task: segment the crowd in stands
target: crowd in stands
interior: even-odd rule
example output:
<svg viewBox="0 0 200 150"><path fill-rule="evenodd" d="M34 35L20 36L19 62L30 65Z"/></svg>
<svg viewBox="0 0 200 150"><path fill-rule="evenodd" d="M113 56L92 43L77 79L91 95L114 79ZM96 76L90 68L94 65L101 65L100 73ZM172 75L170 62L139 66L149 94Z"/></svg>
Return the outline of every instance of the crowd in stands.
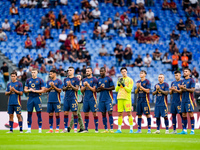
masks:
<svg viewBox="0 0 200 150"><path fill-rule="evenodd" d="M109 31L113 30L119 37L135 39L138 43L145 44L155 44L159 42L160 37L157 33L157 26L156 21L160 19L156 16L156 12L154 12L150 9L146 10L145 5L150 6L154 5L154 0L136 0L136 3L129 0L104 0L105 3L111 3L115 6L120 7L125 5L129 8L121 14L117 12L114 17L114 19L110 18L103 20L103 24L100 24L100 18L102 22L101 16L103 12L100 11L98 7L99 3L97 0L82 0L80 5L84 9L79 14L76 10L69 21L61 9L57 17L51 9L46 15L41 18L40 28L44 29L44 33L38 35L34 42L33 42L29 36L31 33L31 26L25 19L21 23L19 19L14 25L16 33L21 36L27 36L24 46L25 48L30 49L36 48L37 49L46 48L46 39L53 39L51 32L52 29L62 29L62 33L59 36L58 42L62 43L59 49L54 53L51 50L45 58L40 54L38 54L38 58L35 60L29 55L22 57L18 65L20 69L18 73L23 75L23 68L29 67L29 71L33 68L38 68L41 73L47 73L47 66L55 67L54 63L60 62L69 63L79 63L86 62L88 67L90 65L91 57L86 48L87 41L83 34L79 40L75 34L81 31L80 28L82 23L87 23L94 22L93 35L92 39L100 39L104 40L108 39L112 39L112 36L108 35ZM186 31L192 37L198 37L200 34L200 27L196 26L194 22L189 17L194 17L198 20L200 20L200 8L197 0L183 0L183 8L185 11L187 19L184 23L182 18L176 26L176 30L173 30L170 35L169 51L163 54L157 49L151 54L147 53L143 59L140 54L133 61L133 51L129 43L124 49L121 44L117 43L114 49L114 55L116 58L116 66L121 66L124 59L127 67L140 67L144 66L148 67L152 67L151 61L160 61L165 64L172 64L172 71L179 69L178 61L182 61L182 68L187 68L189 63L192 61L192 53L184 49L181 54L175 42L180 38L182 31ZM68 0L53 1L45 0L41 1L33 0L20 0L20 8L28 8L32 9L36 7L41 8L55 7L58 5L68 5ZM0 41L6 41L7 39L6 33L11 31L9 20L5 19L0 30ZM177 8L176 3L172 0L164 0L162 6L163 10L172 10L173 14L177 12ZM11 15L20 15L14 1L13 0L9 11ZM99 55L103 57L110 56L104 44L99 48ZM109 76L115 76L115 69L114 66L106 71ZM61 76L65 76L66 74L61 65L57 70ZM93 73L99 76L99 67L97 63ZM77 68L76 72L85 75L85 65L81 71ZM133 29L138 29L134 34L132 31ZM66 34L66 30L70 30L70 34ZM198 76L194 69L194 76ZM138 27L139 22L141 22L141 26ZM133 14L131 19L129 14ZM173 55L171 58L169 54Z"/></svg>

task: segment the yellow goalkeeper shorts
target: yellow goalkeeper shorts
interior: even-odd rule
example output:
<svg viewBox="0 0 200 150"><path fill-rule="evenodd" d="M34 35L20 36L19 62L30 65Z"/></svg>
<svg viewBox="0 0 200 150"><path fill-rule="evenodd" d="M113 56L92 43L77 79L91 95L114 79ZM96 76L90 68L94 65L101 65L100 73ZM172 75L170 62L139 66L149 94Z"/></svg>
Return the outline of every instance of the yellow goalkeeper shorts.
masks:
<svg viewBox="0 0 200 150"><path fill-rule="evenodd" d="M118 112L123 112L125 110L127 112L131 111L132 102L129 100L122 100L118 99Z"/></svg>

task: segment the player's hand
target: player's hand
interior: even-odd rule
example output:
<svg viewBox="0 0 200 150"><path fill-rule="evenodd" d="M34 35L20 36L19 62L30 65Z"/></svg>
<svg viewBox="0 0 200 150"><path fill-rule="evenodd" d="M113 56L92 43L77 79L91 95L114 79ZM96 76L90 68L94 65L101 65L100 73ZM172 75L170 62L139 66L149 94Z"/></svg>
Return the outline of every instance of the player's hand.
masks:
<svg viewBox="0 0 200 150"><path fill-rule="evenodd" d="M14 91L14 87L10 87L10 91L13 92Z"/></svg>
<svg viewBox="0 0 200 150"><path fill-rule="evenodd" d="M31 88L29 90L30 92L34 92L35 90Z"/></svg>
<svg viewBox="0 0 200 150"><path fill-rule="evenodd" d="M160 88L160 86L158 85L156 85L156 89L159 90Z"/></svg>
<svg viewBox="0 0 200 150"><path fill-rule="evenodd" d="M101 90L104 90L104 86L102 84L100 87Z"/></svg>
<svg viewBox="0 0 200 150"><path fill-rule="evenodd" d="M67 81L67 87L70 87L71 85L71 81Z"/></svg>
<svg viewBox="0 0 200 150"><path fill-rule="evenodd" d="M84 86L87 87L88 86L88 82L86 82L88 81L84 82Z"/></svg>
<svg viewBox="0 0 200 150"><path fill-rule="evenodd" d="M50 86L53 87L54 85L54 83L52 82L50 82Z"/></svg>
<svg viewBox="0 0 200 150"><path fill-rule="evenodd" d="M136 83L137 88L141 87L140 86L140 84L138 83Z"/></svg>

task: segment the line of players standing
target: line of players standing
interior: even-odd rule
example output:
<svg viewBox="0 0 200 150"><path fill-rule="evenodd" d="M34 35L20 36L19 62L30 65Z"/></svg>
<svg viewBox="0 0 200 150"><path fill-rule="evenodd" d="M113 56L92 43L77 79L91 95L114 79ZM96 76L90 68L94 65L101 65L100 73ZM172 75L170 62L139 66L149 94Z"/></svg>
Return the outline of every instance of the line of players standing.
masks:
<svg viewBox="0 0 200 150"><path fill-rule="evenodd" d="M78 107L78 91L84 93L83 100L83 109L85 116L85 130L80 130L80 132L86 133L88 132L89 118L89 112L92 111L94 117L95 133L98 133L98 124L97 107L96 92L100 92L100 97L98 107L99 111L102 112L104 126L105 130L103 133L114 133L113 128L112 103L112 92L115 88L112 79L105 75L105 68L101 68L100 72L101 76L98 80L92 76L92 68L87 68L86 71L87 77L81 81L81 76L74 77L74 67L69 67L68 72L68 76L63 82L56 78L56 70L50 70L50 79L45 87L43 80L37 77L37 69L32 69L32 78L27 79L24 90L28 95L27 109L28 113L27 121L28 125L28 129L26 133L31 133L32 116L33 108L35 107L38 119L39 133L42 133L42 119L41 115L42 107L42 101L40 97L41 93L48 92L48 98L47 111L49 114L49 123L50 129L47 133L53 133L53 114L55 111L56 119L56 133L59 133L60 117L61 108L60 101L60 94L62 90L65 91L64 104L64 125L65 127L62 133L68 132L68 121L69 111L71 110L73 114L74 124L74 132L77 133L77 126L82 122L81 115L77 113ZM157 129L154 133L159 135L160 131L160 117L164 117L166 128L166 134L169 134L168 125L168 119L167 114L168 110L167 103L167 97L168 93L173 95L172 105L171 108L173 128L173 134L176 134L176 114L181 114L183 126L183 131L179 134L187 134L187 113L188 111L191 121L191 134L194 134L194 119L193 112L194 108L193 95L195 84L194 80L190 77L191 71L188 69L184 69L184 80L180 80L182 74L178 71L175 72L175 77L176 81L172 82L170 89L168 84L164 82L164 74L159 74L158 79L159 83L155 85L153 95L156 95L155 115L156 119ZM18 81L16 71L11 74L11 81L7 86L6 95L9 95L8 109L10 130L8 133L13 133L13 113L16 112L19 121L20 133L23 133L22 127L21 108L21 104L20 97L23 93L23 85ZM147 116L148 126L148 133L151 133L151 124L149 100L149 94L151 86L150 82L146 78L146 71L140 71L140 79L136 84L137 88L135 91L138 95L137 105L138 125L138 131L134 133L141 133L142 112ZM106 113L108 112L110 127L110 131L108 131ZM118 129L115 133L121 133L121 125L118 124ZM124 78L127 78L127 69L124 67L125 74ZM122 89L127 85L117 85ZM119 112L120 115L123 112Z"/></svg>

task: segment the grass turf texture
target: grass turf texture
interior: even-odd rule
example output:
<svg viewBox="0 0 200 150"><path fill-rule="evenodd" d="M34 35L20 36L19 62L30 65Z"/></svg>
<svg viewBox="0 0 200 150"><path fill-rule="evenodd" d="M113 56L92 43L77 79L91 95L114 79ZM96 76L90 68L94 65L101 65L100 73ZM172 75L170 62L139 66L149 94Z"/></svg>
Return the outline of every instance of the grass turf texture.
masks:
<svg viewBox="0 0 200 150"><path fill-rule="evenodd" d="M189 135L190 131L188 129L188 135L166 135L165 130L161 130L161 134L157 135L153 134L146 134L147 130L142 130L143 134L129 134L129 130L122 130L123 133L119 134L105 133L94 133L94 130L89 130L89 133L79 133L75 134L72 129L71 133L45 133L49 130L44 130L39 135L38 130L32 130L32 134L23 133L19 133L19 131L15 131L11 134L7 134L5 130L0 130L0 150L7 150L11 149L16 150L31 150L36 149L47 150L45 149L52 150L73 149L88 150L92 149L93 150L111 150L109 149L120 150L136 149L138 150L143 149L148 150L146 149L159 150L187 150L185 149L200 150L200 130L195 130L195 135ZM179 133L182 130L178 130ZM156 130L152 130L153 132Z"/></svg>

